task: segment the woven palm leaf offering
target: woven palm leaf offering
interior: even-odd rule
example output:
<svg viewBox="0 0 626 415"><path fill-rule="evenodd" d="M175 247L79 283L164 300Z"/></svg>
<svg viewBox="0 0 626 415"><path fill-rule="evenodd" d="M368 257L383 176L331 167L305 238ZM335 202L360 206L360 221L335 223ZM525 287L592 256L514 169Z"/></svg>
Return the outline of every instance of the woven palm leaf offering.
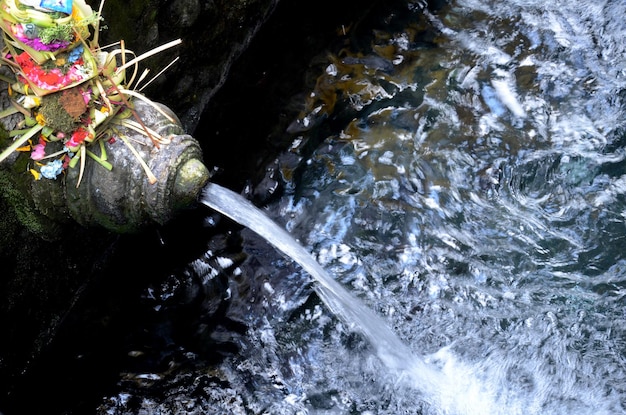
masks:
<svg viewBox="0 0 626 415"><path fill-rule="evenodd" d="M115 125L130 126L148 136L155 147L168 143L167 138L161 137L142 123L133 110L133 99L149 100L130 85L138 79L138 61L180 43L176 40L137 57L121 42L108 52L98 45L100 12L95 12L82 0L0 0L0 25L4 34L5 49L2 53L2 60L11 67L17 79L9 81L9 92L12 99L12 108L5 109L4 115L19 112L25 116L19 128L10 132L15 139L12 144L0 154L0 163L14 151L29 151L33 162L30 171L36 179L44 178L53 179L80 162L82 170L88 156L110 171L114 166L108 163L103 142L114 137ZM152 183L157 181L144 162L140 161ZM49 144L59 142L62 146ZM127 80L127 72L132 73Z"/></svg>

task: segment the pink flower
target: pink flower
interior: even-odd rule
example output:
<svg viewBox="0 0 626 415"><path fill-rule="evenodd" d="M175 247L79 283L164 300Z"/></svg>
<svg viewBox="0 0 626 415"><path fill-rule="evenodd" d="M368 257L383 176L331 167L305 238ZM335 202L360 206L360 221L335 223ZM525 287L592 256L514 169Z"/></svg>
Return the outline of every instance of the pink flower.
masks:
<svg viewBox="0 0 626 415"><path fill-rule="evenodd" d="M91 88L87 90L81 90L81 94L82 94L85 105L89 105L89 104L91 100L91 96L92 92Z"/></svg>
<svg viewBox="0 0 626 415"><path fill-rule="evenodd" d="M42 89L50 91L56 91L69 86L74 83L83 81L89 77L88 68L81 66L84 64L82 59L76 60L65 75L59 68L45 69L39 66L25 51L16 57L16 61L20 66L25 77L33 84Z"/></svg>
<svg viewBox="0 0 626 415"><path fill-rule="evenodd" d="M35 145L32 150L30 155L31 159L36 160L40 160L44 158L45 156L45 143L42 143Z"/></svg>

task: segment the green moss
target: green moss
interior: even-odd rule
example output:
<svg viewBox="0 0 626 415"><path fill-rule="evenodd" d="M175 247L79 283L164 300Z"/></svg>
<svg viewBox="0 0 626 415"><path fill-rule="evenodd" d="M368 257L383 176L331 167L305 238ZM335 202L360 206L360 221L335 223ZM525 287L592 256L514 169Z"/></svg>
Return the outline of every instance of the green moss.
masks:
<svg viewBox="0 0 626 415"><path fill-rule="evenodd" d="M11 257L17 248L15 245L15 238L20 228L20 224L15 215L11 214L4 214L3 218L0 222L0 257ZM11 208L3 198L0 198L0 212L8 212Z"/></svg>
<svg viewBox="0 0 626 415"><path fill-rule="evenodd" d="M59 100L61 96L61 92L57 92L46 96L42 98L42 102L38 112L44 117L46 126L50 127L55 131L61 131L67 134L71 133L78 127L77 120L73 117L64 109Z"/></svg>
<svg viewBox="0 0 626 415"><path fill-rule="evenodd" d="M59 229L59 224L42 215L36 207L31 195L31 186L33 178L27 171L28 159L25 155L16 158L12 165L5 162L0 168L0 197L4 198L3 209L3 221L16 221L20 223L31 232L44 239L55 239Z"/></svg>
<svg viewBox="0 0 626 415"><path fill-rule="evenodd" d="M40 213L35 206L25 182L27 180L34 180L24 174L16 180L9 170L0 169L0 188L2 197L8 206L12 208L13 212L4 212L4 219L9 218L9 220L16 220L31 232L45 239L53 239L59 228L59 226L51 221Z"/></svg>

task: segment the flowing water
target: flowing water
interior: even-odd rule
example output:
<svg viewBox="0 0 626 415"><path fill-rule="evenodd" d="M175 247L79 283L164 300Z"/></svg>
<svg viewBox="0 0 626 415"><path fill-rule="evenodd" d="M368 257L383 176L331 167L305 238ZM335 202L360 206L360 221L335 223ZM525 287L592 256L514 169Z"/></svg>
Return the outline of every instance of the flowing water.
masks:
<svg viewBox="0 0 626 415"><path fill-rule="evenodd" d="M329 275L316 261L293 237L274 222L245 198L225 188L215 184L210 184L204 189L202 202L213 209L254 231L300 265L305 270L311 274L320 285L318 289L320 294L337 313L348 322L353 324L367 336L390 369L399 370L413 366L419 367L423 370L428 369L417 359L413 359L410 350L387 327L383 320L363 305Z"/></svg>
<svg viewBox="0 0 626 415"><path fill-rule="evenodd" d="M206 203L258 232L300 262L319 284L279 255L273 256L253 244L249 251L260 253L256 287L233 294L232 310L247 327L246 335L235 338L240 351L218 365L228 382L210 389L232 413L276 414L626 414L626 230L626 191L624 86L626 79L626 1L452 0L436 6L401 0L396 10L339 28L344 43L311 66L315 81L303 95L302 110L287 130L294 144L278 161L285 189L278 200L266 206L261 215L214 185L208 186ZM277 231L274 222L289 232Z"/></svg>
<svg viewBox="0 0 626 415"><path fill-rule="evenodd" d="M463 389L451 382L459 379L447 379L434 366L430 366L412 352L387 326L385 321L370 310L338 283L322 268L310 253L306 250L287 232L270 219L266 214L240 195L216 184L209 184L203 192L202 203L254 231L298 264L315 278L316 284L315 288L325 303L333 312L356 330L362 333L373 346L378 356L384 363L387 370L401 379L409 380L411 385L424 394L423 399L433 401L438 407L451 406L456 412L460 411L472 413L479 409L483 411L490 398L487 394L478 397L481 402L479 406L472 400L477 397L469 394L485 392L476 389L476 385L471 385L472 379L467 382L461 382ZM474 408L468 408L468 404L473 404Z"/></svg>

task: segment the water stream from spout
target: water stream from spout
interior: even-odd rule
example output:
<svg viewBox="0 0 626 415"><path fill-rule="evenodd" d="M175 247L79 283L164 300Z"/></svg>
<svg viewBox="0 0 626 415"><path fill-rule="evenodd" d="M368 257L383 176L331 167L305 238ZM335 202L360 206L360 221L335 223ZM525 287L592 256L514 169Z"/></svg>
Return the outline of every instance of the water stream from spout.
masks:
<svg viewBox="0 0 626 415"><path fill-rule="evenodd" d="M296 262L316 280L319 285L316 289L326 304L356 329L360 330L371 342L386 365L395 370L401 370L414 366L424 366L422 370L427 370L424 363L413 357L408 347L389 329L384 321L332 278L319 264L305 248L301 245L286 231L245 198L221 186L211 183L205 188L204 193L203 203L233 220L257 233L283 253Z"/></svg>
<svg viewBox="0 0 626 415"><path fill-rule="evenodd" d="M498 413L487 392L466 374L455 373L452 379L449 373L445 373L416 354L389 328L384 319L375 313L330 276L303 246L261 210L240 195L217 184L211 183L204 188L202 203L258 234L280 251L297 263L314 278L317 283L315 289L320 297L333 313L343 320L353 329L362 333L374 348L378 356L391 373L397 375L399 383L415 388L423 394L421 399L438 408L442 414L493 414Z"/></svg>

